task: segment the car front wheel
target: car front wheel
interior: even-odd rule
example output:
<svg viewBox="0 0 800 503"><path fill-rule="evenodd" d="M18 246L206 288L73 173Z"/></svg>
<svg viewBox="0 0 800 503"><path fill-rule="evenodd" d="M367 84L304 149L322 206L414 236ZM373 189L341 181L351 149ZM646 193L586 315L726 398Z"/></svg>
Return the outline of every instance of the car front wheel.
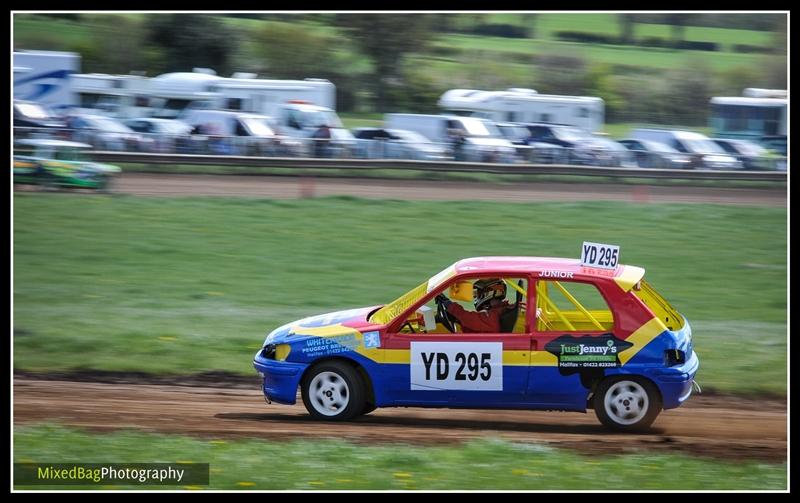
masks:
<svg viewBox="0 0 800 503"><path fill-rule="evenodd" d="M621 431L639 431L647 429L654 421L662 409L662 399L659 391L653 383L647 380L633 376L618 376L607 379L600 383L594 395L593 403L595 412L601 423L611 429Z"/></svg>
<svg viewBox="0 0 800 503"><path fill-rule="evenodd" d="M349 364L339 361L330 361L319 364L311 369L301 382L301 390L303 402L310 415L316 419L332 421L347 421L363 413L365 406L365 387L357 371Z"/></svg>

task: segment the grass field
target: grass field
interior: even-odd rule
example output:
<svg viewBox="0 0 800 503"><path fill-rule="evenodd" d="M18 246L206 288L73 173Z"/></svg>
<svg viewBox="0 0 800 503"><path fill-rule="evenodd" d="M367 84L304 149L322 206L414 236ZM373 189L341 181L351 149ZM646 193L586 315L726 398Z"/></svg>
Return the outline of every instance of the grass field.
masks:
<svg viewBox="0 0 800 503"><path fill-rule="evenodd" d="M732 53L732 44L768 46L774 43L771 32L748 30L699 27L686 27L685 40L713 42L720 44L720 51L711 52L658 49L619 45L607 45L565 42L556 39L555 33L559 31L579 31L592 33L619 34L618 14L572 14L562 13L557 14L539 14L536 23L536 39L522 39L443 33L437 38L436 45L460 50L468 61L474 61L475 51L491 53L493 60L500 60L514 54L570 53L580 55L595 63L623 64L627 66L662 70L684 66L688 58L702 58L716 70L756 64L763 55ZM95 27L97 14L79 22L17 14L13 22L15 46L23 46L28 49L67 49L78 44L85 44ZM260 30L268 27L293 24L321 35L336 37L341 36L337 28L307 21L295 23L224 17L225 23L241 32ZM672 34L668 25L636 24L635 36L639 38L654 36L669 39ZM521 16L512 14L496 14L491 16L492 22L522 24ZM44 43L49 47L27 47L37 41ZM126 16L141 17L141 14L125 14Z"/></svg>
<svg viewBox="0 0 800 503"><path fill-rule="evenodd" d="M545 54L568 54L582 57L593 63L602 63L614 65L622 65L663 70L683 67L692 59L701 59L715 70L723 70L739 66L749 66L757 63L765 56L756 54L749 54L721 51L693 51L649 48L626 45L591 44L550 40L517 39L458 34L442 36L436 44L442 47L459 49L467 57L474 57L476 53L486 52L493 54L496 59L505 53L534 55Z"/></svg>
<svg viewBox="0 0 800 503"><path fill-rule="evenodd" d="M536 30L535 37L539 39L556 39L555 33L559 31L576 31L601 34L616 35L620 33L619 14L587 13L583 14L569 13L544 13L538 15L535 25ZM685 39L692 41L714 42L720 44L744 44L768 46L772 41L770 32L763 31L691 26L685 28ZM657 37L671 39L671 26L667 25L636 23L635 28L635 34L636 38ZM493 14L489 22L523 25L523 19L517 14Z"/></svg>
<svg viewBox="0 0 800 503"><path fill-rule="evenodd" d="M781 209L679 204L573 203L511 204L480 202L405 202L401 193L394 202L339 198L281 201L238 198L146 198L56 194L16 194L14 201L14 368L35 370L84 368L174 373L225 370L246 375L253 373L250 360L270 329L306 315L390 301L461 257L520 254L576 257L582 240L617 243L622 248L622 262L644 266L649 280L691 321L702 365L698 379L705 387L740 393L768 392L783 395L786 390L786 211Z"/></svg>
<svg viewBox="0 0 800 503"><path fill-rule="evenodd" d="M618 456L583 456L535 444L513 444L501 441L483 440L456 446L423 448L405 445L365 446L330 440L271 442L256 440L202 440L185 437L126 432L91 434L60 427L43 425L34 427L23 427L15 429L14 462L53 462L56 452L60 463L150 462L173 463L180 462L210 463L210 486L178 486L169 489L288 490L414 490L418 489L511 490L643 490L651 489L688 490L778 490L787 488L787 465L750 462L735 463L677 455L641 454ZM96 489L143 489L147 486L101 486ZM48 486L55 490L68 486Z"/></svg>

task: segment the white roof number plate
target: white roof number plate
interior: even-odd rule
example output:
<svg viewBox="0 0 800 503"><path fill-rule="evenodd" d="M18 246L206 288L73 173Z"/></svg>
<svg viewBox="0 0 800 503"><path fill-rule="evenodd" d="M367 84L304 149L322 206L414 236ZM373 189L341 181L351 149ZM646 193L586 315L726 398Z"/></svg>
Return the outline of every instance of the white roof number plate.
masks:
<svg viewBox="0 0 800 503"><path fill-rule="evenodd" d="M619 246L604 244L589 242L583 242L581 253L581 265L584 266L608 269L615 269L618 263L619 255Z"/></svg>

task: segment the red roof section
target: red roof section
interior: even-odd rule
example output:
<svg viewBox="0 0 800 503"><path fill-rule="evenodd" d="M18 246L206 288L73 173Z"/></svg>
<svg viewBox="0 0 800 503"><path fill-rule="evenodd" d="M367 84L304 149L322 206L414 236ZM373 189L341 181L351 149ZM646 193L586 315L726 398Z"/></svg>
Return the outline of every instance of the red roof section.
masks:
<svg viewBox="0 0 800 503"><path fill-rule="evenodd" d="M645 272L643 268L619 264L614 270L582 266L579 259L573 259L550 257L530 257L494 256L492 257L477 257L464 259L454 264L456 273L473 273L514 272L518 271L526 273L545 272L539 276L556 278L563 277L583 278L588 280L599 277L612 278L626 291L642 278Z"/></svg>

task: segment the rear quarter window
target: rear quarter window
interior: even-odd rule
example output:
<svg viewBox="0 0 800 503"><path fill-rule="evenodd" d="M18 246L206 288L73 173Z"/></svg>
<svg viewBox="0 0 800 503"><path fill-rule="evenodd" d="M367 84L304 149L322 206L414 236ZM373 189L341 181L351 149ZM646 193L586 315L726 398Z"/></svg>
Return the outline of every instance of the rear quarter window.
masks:
<svg viewBox="0 0 800 503"><path fill-rule="evenodd" d="M670 303L653 288L650 284L641 279L639 290L634 289L633 293L650 309L652 313L662 321L669 330L678 330L683 327L685 322L683 317L672 307Z"/></svg>

